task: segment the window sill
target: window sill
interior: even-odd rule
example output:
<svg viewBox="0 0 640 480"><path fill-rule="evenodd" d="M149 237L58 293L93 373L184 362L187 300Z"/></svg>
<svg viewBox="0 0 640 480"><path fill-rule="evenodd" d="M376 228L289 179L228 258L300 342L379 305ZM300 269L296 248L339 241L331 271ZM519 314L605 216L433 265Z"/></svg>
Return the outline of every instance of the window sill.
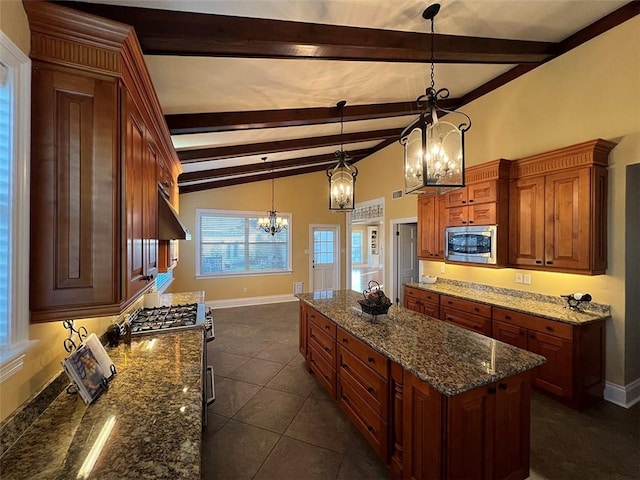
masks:
<svg viewBox="0 0 640 480"><path fill-rule="evenodd" d="M293 274L293 270L281 270L283 271L271 272L242 273L236 273L216 275L206 274L197 274L195 278L199 280L215 279L232 278L237 277L260 276L286 275Z"/></svg>
<svg viewBox="0 0 640 480"><path fill-rule="evenodd" d="M37 344L37 341L26 341L8 348L4 348L0 349L0 383L1 383L22 369L26 353Z"/></svg>

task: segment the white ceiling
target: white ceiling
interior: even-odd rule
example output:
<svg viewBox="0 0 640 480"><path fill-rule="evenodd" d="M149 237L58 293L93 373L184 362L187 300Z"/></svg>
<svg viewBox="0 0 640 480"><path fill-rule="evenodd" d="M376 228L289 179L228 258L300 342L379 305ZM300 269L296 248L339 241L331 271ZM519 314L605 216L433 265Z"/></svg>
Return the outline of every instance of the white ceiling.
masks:
<svg viewBox="0 0 640 480"><path fill-rule="evenodd" d="M347 100L347 106L414 101L429 84L429 68L428 64L408 63L339 61L306 59L277 59L146 55L145 59L161 104L165 114L250 111L335 106L339 100ZM481 37L559 42L627 3L623 0L441 0L441 9L435 20L435 33ZM421 15L429 2L418 0L220 0L203 1L183 0L144 0L104 1L96 0L90 2L193 12L429 33L430 25ZM340 134L338 122L321 125L182 135L174 135L172 139L177 150L233 145ZM510 69L516 65L437 64L435 70L436 87L446 86L454 98L460 97ZM406 127L416 118L410 116L372 120L345 122L344 133ZM185 164L185 173L261 162L262 154ZM275 153L267 155L270 162L334 152L340 145ZM374 146L380 142L366 142L362 144L348 144L348 150Z"/></svg>

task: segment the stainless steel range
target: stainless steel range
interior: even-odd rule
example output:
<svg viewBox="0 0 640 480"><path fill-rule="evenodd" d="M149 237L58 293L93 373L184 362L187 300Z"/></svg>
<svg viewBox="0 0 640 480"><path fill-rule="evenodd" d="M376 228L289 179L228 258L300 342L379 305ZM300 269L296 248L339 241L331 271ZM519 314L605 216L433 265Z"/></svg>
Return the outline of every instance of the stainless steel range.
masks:
<svg viewBox="0 0 640 480"><path fill-rule="evenodd" d="M142 309L132 316L130 320L131 331L132 335L144 333L159 333L159 331L172 330L172 331L192 328L199 324L203 324L205 319L204 308L202 304L192 303L194 304L162 306Z"/></svg>

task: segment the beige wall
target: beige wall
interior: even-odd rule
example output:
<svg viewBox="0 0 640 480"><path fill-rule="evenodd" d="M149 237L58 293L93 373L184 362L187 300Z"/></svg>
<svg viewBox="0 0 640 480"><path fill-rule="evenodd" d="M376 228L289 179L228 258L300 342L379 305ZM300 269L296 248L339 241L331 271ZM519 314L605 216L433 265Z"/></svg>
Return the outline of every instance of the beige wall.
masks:
<svg viewBox="0 0 640 480"><path fill-rule="evenodd" d="M0 28L24 53L28 54L30 50L30 35L27 17L23 7L21 0L0 0Z"/></svg>
<svg viewBox="0 0 640 480"><path fill-rule="evenodd" d="M195 279L195 217L197 208L265 212L271 208L271 181L254 182L243 186L234 186L180 195L180 216L193 234L191 241L180 241L180 261L174 272L175 280L169 289L173 292L205 290L205 300L216 300L288 294L293 294L293 282L304 282L306 292L309 286L309 256L304 252L309 249L310 224L334 224L340 226L341 238L341 286L345 286L344 266L345 258L345 213L328 211L328 183L325 171L275 180L275 208L280 212L292 213L292 218L290 230L292 235L292 273L271 275L257 275L211 279ZM247 292L242 291L247 286Z"/></svg>
<svg viewBox="0 0 640 480"><path fill-rule="evenodd" d="M610 155L609 180L609 267L606 275L588 276L529 271L532 277L532 285L517 285L521 289L554 295L585 291L593 295L594 301L611 305L613 317L607 327L607 380L622 385L634 381L625 373L625 166L640 162L640 17L626 23L468 105L463 109L472 119L473 124L468 136L466 156L469 166L500 158L516 159L597 138L619 142ZM364 201L380 196L382 187L386 198L386 232L391 219L416 215L416 196L408 196L400 201L389 200L391 191L402 188L402 151L397 143L358 164L360 174L358 178L359 200ZM421 262L421 273L511 288L515 288L515 270L464 267L436 262ZM640 356L637 348L626 353L627 359L637 365ZM440 267L444 265L447 272L441 276ZM387 283L392 272L387 271Z"/></svg>

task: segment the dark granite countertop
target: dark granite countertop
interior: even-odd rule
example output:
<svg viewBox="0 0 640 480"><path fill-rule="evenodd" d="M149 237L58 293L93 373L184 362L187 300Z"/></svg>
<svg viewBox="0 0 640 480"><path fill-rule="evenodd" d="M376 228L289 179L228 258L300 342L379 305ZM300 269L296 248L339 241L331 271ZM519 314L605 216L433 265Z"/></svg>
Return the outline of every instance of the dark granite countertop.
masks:
<svg viewBox="0 0 640 480"><path fill-rule="evenodd" d="M133 337L132 345L106 349L118 371L108 390L87 407L78 396L61 393L10 448L2 457L0 467L2 480L21 479L200 479L201 443L203 333L201 328L152 336ZM98 449L95 465L85 474L82 470L93 452ZM98 448L102 439L104 443L102 449Z"/></svg>
<svg viewBox="0 0 640 480"><path fill-rule="evenodd" d="M565 301L560 297L554 297L547 295L470 283L439 279L436 283L431 284L410 282L404 285L444 295L452 296L493 306L501 307L566 323L577 325L610 318L609 306L594 303L586 304L584 311L568 309Z"/></svg>
<svg viewBox="0 0 640 480"><path fill-rule="evenodd" d="M401 307L392 306L387 315L378 315L374 321L368 314L362 314L357 301L362 295L352 291L343 290L300 294L297 297L373 348L401 366L445 395L450 396L520 373L545 363L544 357L512 346L496 340L423 315Z"/></svg>

